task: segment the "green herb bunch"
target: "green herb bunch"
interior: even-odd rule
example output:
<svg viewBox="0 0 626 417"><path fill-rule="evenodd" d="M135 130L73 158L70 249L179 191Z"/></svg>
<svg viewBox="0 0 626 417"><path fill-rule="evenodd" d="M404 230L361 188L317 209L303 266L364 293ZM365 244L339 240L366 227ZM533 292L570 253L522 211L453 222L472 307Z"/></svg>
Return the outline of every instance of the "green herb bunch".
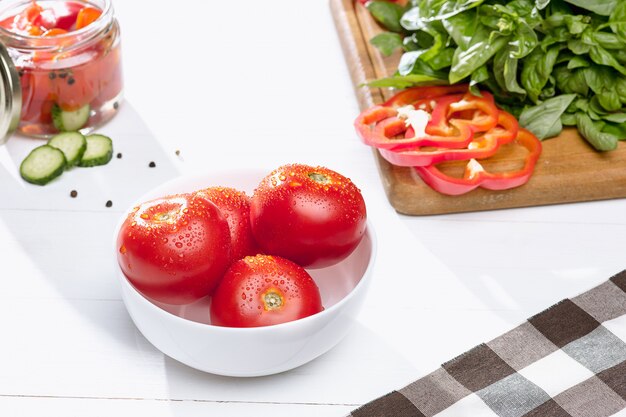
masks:
<svg viewBox="0 0 626 417"><path fill-rule="evenodd" d="M473 93L479 95L482 87L492 92L498 104L519 118L521 124L543 139L558 135L564 126L576 126L583 137L597 150L604 151L615 149L619 140L626 140L626 0L523 0L501 1L479 0L410 0L406 6L387 1L370 1L366 6L374 18L389 31L376 36L370 40L385 56L400 48L404 51L395 74L391 77L372 81L369 86L403 88L418 85L469 83Z"/></svg>

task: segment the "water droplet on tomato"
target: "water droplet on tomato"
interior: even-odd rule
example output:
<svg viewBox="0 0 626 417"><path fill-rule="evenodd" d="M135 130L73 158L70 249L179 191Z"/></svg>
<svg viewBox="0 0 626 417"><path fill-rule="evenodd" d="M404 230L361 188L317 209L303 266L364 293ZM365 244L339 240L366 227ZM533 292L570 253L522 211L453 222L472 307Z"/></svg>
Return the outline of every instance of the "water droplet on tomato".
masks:
<svg viewBox="0 0 626 417"><path fill-rule="evenodd" d="M183 246L184 245L180 242L176 242L175 245L177 248L182 248Z"/></svg>
<svg viewBox="0 0 626 417"><path fill-rule="evenodd" d="M246 296L245 292L242 292L241 297L243 300L246 300L247 296Z"/></svg>

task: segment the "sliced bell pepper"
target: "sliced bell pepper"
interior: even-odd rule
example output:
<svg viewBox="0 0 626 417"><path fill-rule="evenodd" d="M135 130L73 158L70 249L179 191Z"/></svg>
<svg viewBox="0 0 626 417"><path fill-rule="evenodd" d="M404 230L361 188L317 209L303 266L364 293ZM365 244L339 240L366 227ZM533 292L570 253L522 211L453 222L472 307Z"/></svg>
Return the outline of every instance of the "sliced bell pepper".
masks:
<svg viewBox="0 0 626 417"><path fill-rule="evenodd" d="M398 93L382 104L383 106L390 107L400 107L412 104L422 100L436 98L452 94L466 93L469 88L469 84L454 84L456 85L438 86L416 87L406 89Z"/></svg>
<svg viewBox="0 0 626 417"><path fill-rule="evenodd" d="M473 132L485 132L495 127L498 123L498 115L499 111L492 95L486 92L482 92L483 97L478 97L468 92L463 95L450 95L441 99L437 102L437 106L433 110L433 123L428 133L441 135L445 135L453 130L448 122L454 120L468 124L471 128Z"/></svg>
<svg viewBox="0 0 626 417"><path fill-rule="evenodd" d="M434 165L415 167L417 173L425 183L438 192L449 195L461 195L480 187L491 190L504 190L520 186L526 183L531 176L542 149L541 142L531 132L520 128L514 143L527 149L528 153L526 156L523 168L518 170L496 173L489 172L475 159L471 159L466 166L464 176L460 178L453 177L445 174Z"/></svg>
<svg viewBox="0 0 626 417"><path fill-rule="evenodd" d="M447 161L451 161L487 158L495 154L501 145L509 143L515 139L518 134L519 125L515 117L504 111L500 111L498 115L498 125L481 136L477 137L464 148L460 149L456 148L442 147L415 147L411 149L379 149L381 156L391 163L398 166L415 167L422 167Z"/></svg>
<svg viewBox="0 0 626 417"><path fill-rule="evenodd" d="M442 87L429 87L417 94L415 89L405 90L410 92L410 97L415 100L404 106L375 106L362 112L355 121L354 125L359 135L365 144L381 149L402 149L426 146L457 148L465 148L474 138L474 133L486 131L496 126L499 112L491 95L485 93L485 97L477 97L470 94L451 94L437 97L433 96L442 91ZM406 110L410 113L416 111L423 111L430 114L429 119L424 129L425 134L416 135L414 129L407 120ZM407 103L409 95L405 94L403 99L396 99L396 104ZM461 118L465 115L469 115L469 118ZM403 95L404 91L395 96Z"/></svg>

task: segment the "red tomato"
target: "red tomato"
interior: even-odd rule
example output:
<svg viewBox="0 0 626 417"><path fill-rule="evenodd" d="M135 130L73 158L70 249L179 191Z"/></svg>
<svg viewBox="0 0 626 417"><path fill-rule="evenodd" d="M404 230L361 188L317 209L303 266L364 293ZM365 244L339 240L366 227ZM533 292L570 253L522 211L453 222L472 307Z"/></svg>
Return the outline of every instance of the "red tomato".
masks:
<svg viewBox="0 0 626 417"><path fill-rule="evenodd" d="M146 296L168 304L186 304L197 300L211 293L231 262L230 234L227 223L218 208L208 200L189 194L180 194L146 202L135 208L128 216L122 226L117 239L118 261L123 272L136 289Z"/></svg>
<svg viewBox="0 0 626 417"><path fill-rule="evenodd" d="M213 295L210 310L212 324L229 327L255 327L272 325L300 319L319 312L323 310L318 287L312 278L303 268L284 258L266 255L247 256L234 263L228 270Z"/></svg>
<svg viewBox="0 0 626 417"><path fill-rule="evenodd" d="M251 231L250 220L250 198L245 193L232 188L218 187L211 187L206 189L198 191L196 194L209 200L217 206L225 217L228 223L231 235L232 257L234 261L250 255L256 255L259 251Z"/></svg>
<svg viewBox="0 0 626 417"><path fill-rule="evenodd" d="M358 188L347 178L327 168L295 164L280 167L264 178L253 194L251 206L251 219L252 231L260 247L267 253L287 258L304 267L319 268L334 264L345 258L356 248L363 236L366 225L366 210L363 198Z"/></svg>

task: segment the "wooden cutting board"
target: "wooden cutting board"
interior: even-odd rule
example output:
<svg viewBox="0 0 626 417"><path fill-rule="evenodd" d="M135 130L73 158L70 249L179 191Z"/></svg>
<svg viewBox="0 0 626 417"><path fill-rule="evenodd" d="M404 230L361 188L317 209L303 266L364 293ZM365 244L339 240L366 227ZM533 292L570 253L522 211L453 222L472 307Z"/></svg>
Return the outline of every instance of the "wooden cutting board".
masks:
<svg viewBox="0 0 626 417"><path fill-rule="evenodd" d="M486 210L618 198L626 197L626 143L621 141L617 150L605 153L596 152L580 137L575 129L566 129L560 136L543 142L543 151L531 180L524 186L514 189L502 191L491 191L480 188L461 196L446 196L432 190L419 178L412 168L394 166L382 158L378 152L374 151L380 173L389 201L398 212L413 215L425 215ZM330 0L331 10L361 110L382 102L393 94L393 90L364 87L360 86L367 81L392 75L396 69L401 53L397 53L389 57L383 57L368 41L381 30L363 6L351 0ZM519 167L520 161L506 154L495 161L500 169Z"/></svg>

